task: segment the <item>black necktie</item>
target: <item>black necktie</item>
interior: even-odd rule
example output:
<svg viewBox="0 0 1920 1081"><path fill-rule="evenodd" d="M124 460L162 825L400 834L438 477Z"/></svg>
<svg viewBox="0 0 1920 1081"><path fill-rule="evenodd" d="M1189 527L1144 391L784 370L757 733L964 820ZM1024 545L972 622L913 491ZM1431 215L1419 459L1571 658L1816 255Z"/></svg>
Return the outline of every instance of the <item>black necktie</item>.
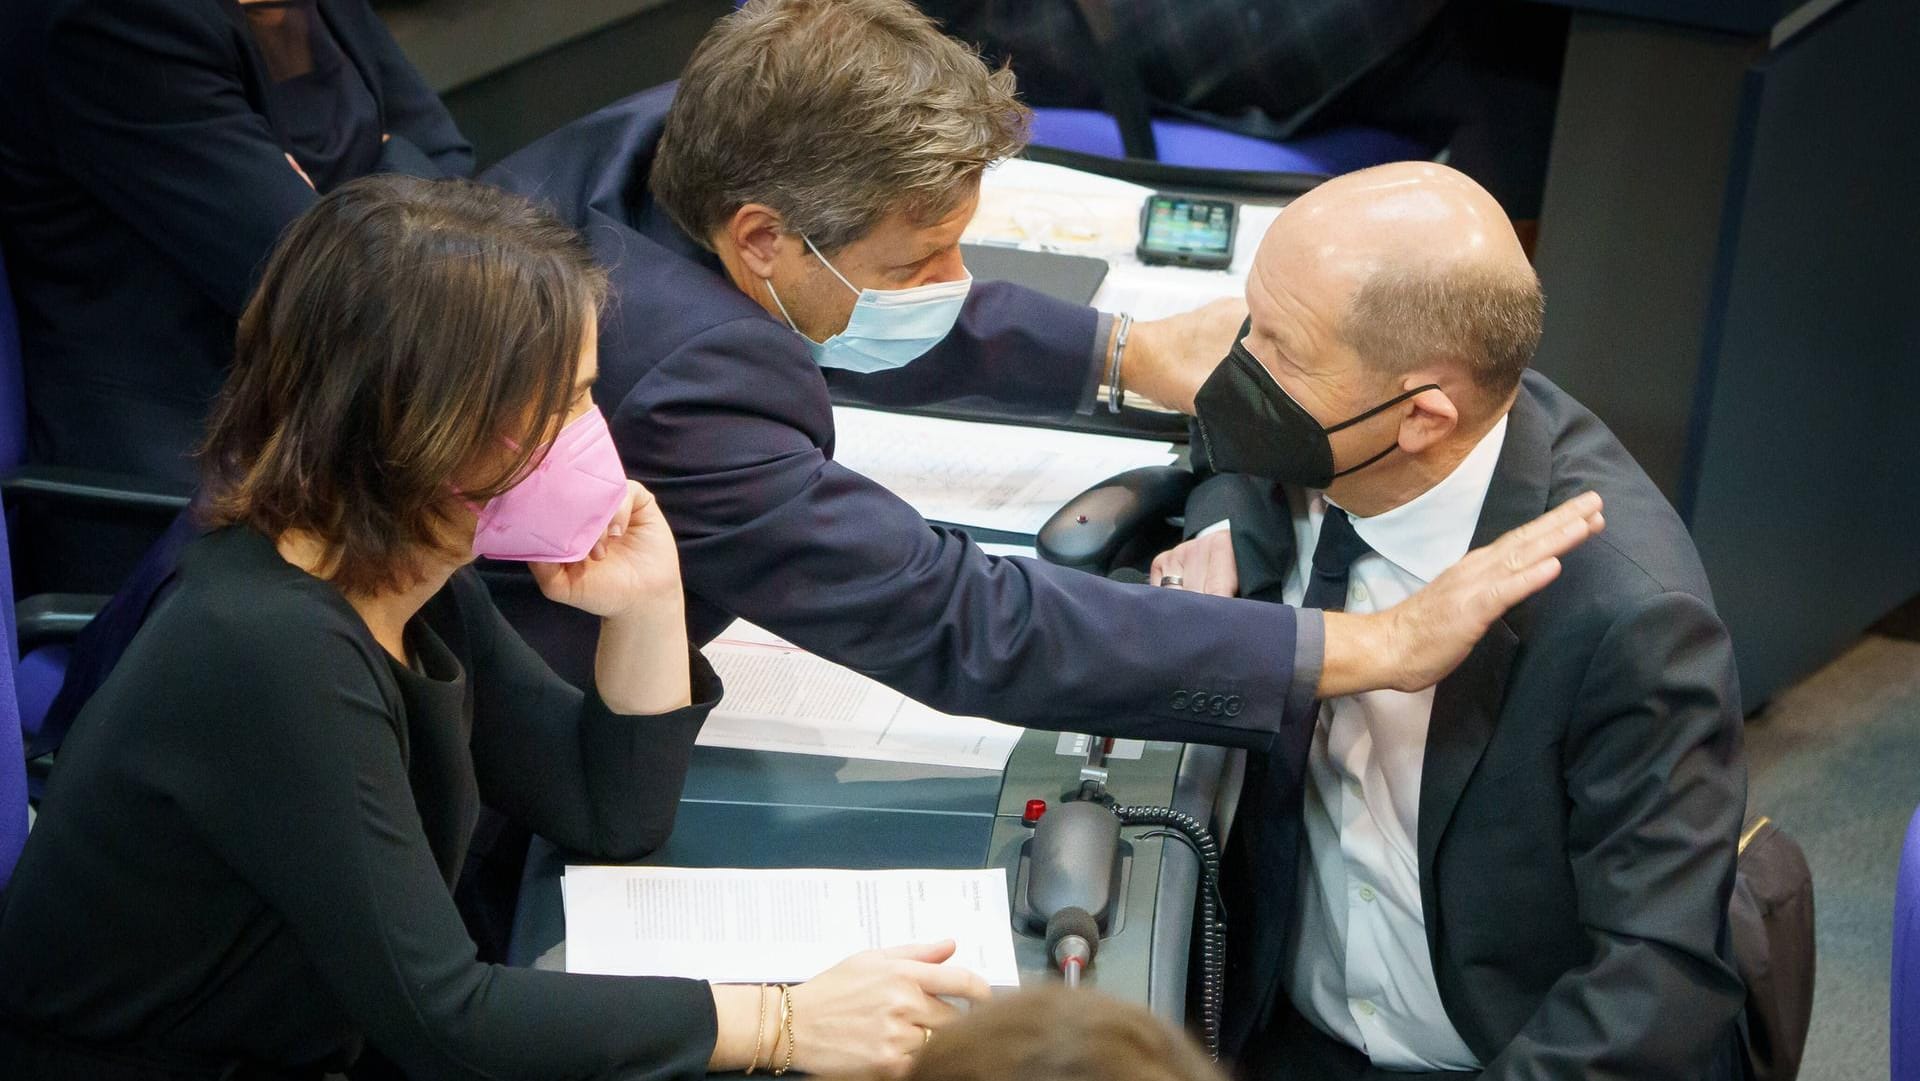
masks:
<svg viewBox="0 0 1920 1081"><path fill-rule="evenodd" d="M1338 611L1344 611L1351 568L1354 561L1372 550L1356 532L1347 513L1329 504L1326 510L1313 555L1310 573L1301 607Z"/></svg>
<svg viewBox="0 0 1920 1081"><path fill-rule="evenodd" d="M1281 736L1269 754L1249 753L1240 802L1222 866L1222 893L1230 922L1229 938L1234 944L1227 982L1230 1014L1241 1014L1229 1028L1245 1033L1264 1022L1280 981L1285 913L1290 913L1295 883L1284 876L1305 856L1298 835L1299 791L1297 784L1315 724L1312 719ZM1352 563L1372 550L1358 535L1345 511L1327 506L1300 607L1344 611Z"/></svg>

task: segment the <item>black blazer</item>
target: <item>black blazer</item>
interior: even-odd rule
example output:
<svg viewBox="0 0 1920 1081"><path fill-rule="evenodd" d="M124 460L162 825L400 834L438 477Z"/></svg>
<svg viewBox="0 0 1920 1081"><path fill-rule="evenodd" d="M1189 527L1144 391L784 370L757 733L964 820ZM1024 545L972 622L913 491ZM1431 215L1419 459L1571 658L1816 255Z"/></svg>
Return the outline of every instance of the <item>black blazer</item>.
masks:
<svg viewBox="0 0 1920 1081"><path fill-rule="evenodd" d="M460 570L406 628L415 667L389 657L336 588L285 563L269 539L245 527L226 527L191 543L170 591L64 744L40 817L0 907L0 1076L18 1081L154 1078L292 1078L343 1070L367 1041L415 1078L701 1078L716 1038L710 989L699 981L585 976L481 964L451 895L483 800L566 848L598 860L636 860L668 837L696 735L721 688L698 653L691 657L694 705L654 716L626 716L556 678L505 623L471 570Z"/></svg>
<svg viewBox="0 0 1920 1081"><path fill-rule="evenodd" d="M597 399L608 416L628 473L651 488L676 534L694 638L704 642L738 615L944 711L1031 725L1265 748L1286 719L1306 716L1313 687L1293 687L1297 618L1292 610L1115 583L1033 560L989 558L960 531L930 526L913 508L877 484L837 463L829 385L890 405L985 397L1064 415L1086 399L1094 374L1096 312L1005 283L978 283L947 341L899 371L864 376L821 372L798 335L731 283L715 259L652 205L645 186L673 88L667 86L616 103L528 146L486 173L485 180L543 199L586 233L598 259L609 268L612 297L602 321ZM537 598L528 618L567 612Z"/></svg>
<svg viewBox="0 0 1920 1081"><path fill-rule="evenodd" d="M1744 992L1731 960L1726 916L1747 784L1733 652L1692 543L1677 515L1603 423L1544 377L1526 374L1473 541L1476 548L1588 488L1606 499L1607 531L1564 558L1561 578L1510 613L1436 691L1423 769L1417 838L1424 914L1433 967L1448 1015L1491 1078L1702 1078L1726 1047ZM1233 1051L1282 1036L1260 1030L1283 991L1283 945L1298 866L1298 814L1307 741L1281 750L1274 775L1284 777L1285 857L1262 866L1251 915L1235 914L1236 956L1228 1029ZM1189 504L1190 530L1230 517L1243 595L1277 601L1294 558L1294 533L1285 497L1270 482L1227 475L1208 481ZM1288 1052L1266 1045L1259 1058L1284 1062Z"/></svg>
<svg viewBox="0 0 1920 1081"><path fill-rule="evenodd" d="M290 147L268 102L266 71L235 0L38 0L8 5L0 21L0 233L19 313L28 388L31 456L38 461L191 481L195 473L185 455L201 436L205 413L231 358L235 320L282 229L317 197L284 159ZM363 0L318 0L318 8L376 99L389 134L388 165L401 171L465 175L472 170L472 153L445 110Z"/></svg>

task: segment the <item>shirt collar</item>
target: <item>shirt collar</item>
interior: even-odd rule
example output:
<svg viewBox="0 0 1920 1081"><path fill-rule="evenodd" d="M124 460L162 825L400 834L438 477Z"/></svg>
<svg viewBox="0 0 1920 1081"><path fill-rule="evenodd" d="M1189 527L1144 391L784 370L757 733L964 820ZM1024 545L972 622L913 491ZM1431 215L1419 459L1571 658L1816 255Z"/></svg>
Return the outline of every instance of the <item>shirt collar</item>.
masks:
<svg viewBox="0 0 1920 1081"><path fill-rule="evenodd" d="M1352 517L1353 528L1372 550L1423 582L1429 582L1467 553L1504 443L1509 418L1503 416L1449 475L1418 497L1398 507L1370 517Z"/></svg>

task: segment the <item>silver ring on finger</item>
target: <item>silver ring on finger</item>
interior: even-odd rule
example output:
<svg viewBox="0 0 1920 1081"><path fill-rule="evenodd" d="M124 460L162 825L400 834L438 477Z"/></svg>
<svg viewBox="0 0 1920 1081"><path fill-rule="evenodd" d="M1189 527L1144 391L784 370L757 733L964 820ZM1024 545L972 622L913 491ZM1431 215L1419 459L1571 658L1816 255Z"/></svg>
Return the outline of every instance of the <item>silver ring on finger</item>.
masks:
<svg viewBox="0 0 1920 1081"><path fill-rule="evenodd" d="M1183 576L1171 574L1167 574L1161 576L1157 584L1160 587L1183 588L1184 584Z"/></svg>

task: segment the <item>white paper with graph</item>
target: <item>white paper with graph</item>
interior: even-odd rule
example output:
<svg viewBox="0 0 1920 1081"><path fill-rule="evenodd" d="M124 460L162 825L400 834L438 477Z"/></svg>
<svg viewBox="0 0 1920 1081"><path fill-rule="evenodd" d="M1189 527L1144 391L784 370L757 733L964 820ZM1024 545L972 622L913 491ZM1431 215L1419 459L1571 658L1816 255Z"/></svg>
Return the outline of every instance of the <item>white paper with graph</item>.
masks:
<svg viewBox="0 0 1920 1081"><path fill-rule="evenodd" d="M950 716L923 705L867 677L813 655L752 624L737 620L702 650L725 685L725 695L704 724L698 738L699 745L990 770L1002 770L1024 729L978 718Z"/></svg>
<svg viewBox="0 0 1920 1081"><path fill-rule="evenodd" d="M958 948L949 963L974 971L995 986L1018 986L1004 868L969 870L702 869L610 866L569 866L563 880L566 927L566 970L574 973L695 978L717 983L793 983L809 979L854 953L870 949L954 939Z"/></svg>

